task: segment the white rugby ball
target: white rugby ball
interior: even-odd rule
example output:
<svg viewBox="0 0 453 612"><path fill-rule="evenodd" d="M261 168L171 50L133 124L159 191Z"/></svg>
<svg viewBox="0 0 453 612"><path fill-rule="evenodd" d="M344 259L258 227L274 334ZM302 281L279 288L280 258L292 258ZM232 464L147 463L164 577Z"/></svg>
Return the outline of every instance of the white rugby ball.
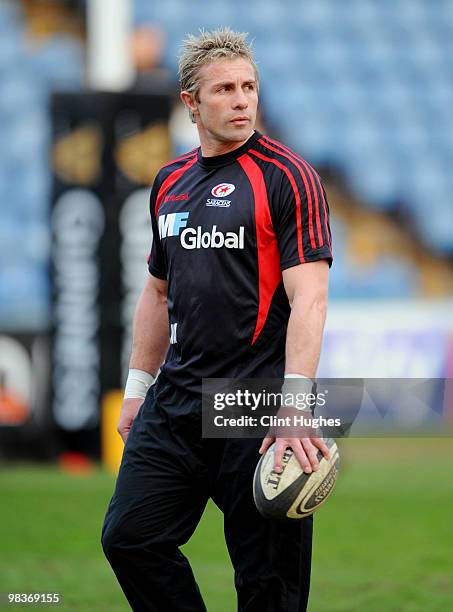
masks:
<svg viewBox="0 0 453 612"><path fill-rule="evenodd" d="M320 466L318 471L310 473L305 473L291 448L286 449L283 456L283 472L279 474L273 472L275 443L271 446L261 458L256 468L253 481L253 493L256 506L259 511L265 518L284 519L300 519L312 514L320 505L324 503L333 490L338 474L340 461L338 448L334 439L328 438L324 440L330 452L330 458L326 459L319 450L317 456Z"/></svg>

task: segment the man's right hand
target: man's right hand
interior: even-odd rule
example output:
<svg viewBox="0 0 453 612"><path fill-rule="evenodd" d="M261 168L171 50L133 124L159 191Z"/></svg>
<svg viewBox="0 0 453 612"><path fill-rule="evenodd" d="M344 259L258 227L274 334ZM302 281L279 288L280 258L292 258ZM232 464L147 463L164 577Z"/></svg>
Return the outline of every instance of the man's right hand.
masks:
<svg viewBox="0 0 453 612"><path fill-rule="evenodd" d="M142 398L130 398L128 399L124 399L122 406L118 423L117 430L125 444L132 424L140 408L144 401Z"/></svg>

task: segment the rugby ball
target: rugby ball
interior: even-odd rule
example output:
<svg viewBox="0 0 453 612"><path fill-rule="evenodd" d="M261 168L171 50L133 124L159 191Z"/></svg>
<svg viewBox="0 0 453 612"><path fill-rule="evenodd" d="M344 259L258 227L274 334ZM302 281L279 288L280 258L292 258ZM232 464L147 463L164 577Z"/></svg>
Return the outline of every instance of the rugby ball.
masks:
<svg viewBox="0 0 453 612"><path fill-rule="evenodd" d="M311 473L304 473L294 453L290 448L286 449L283 455L283 470L281 474L273 472L275 443L271 446L261 458L256 468L253 481L253 493L256 506L259 511L265 518L282 519L301 519L312 514L326 500L333 490L336 481L340 463L338 447L333 439L329 438L324 440L330 452L330 456L328 460L318 451L319 470Z"/></svg>

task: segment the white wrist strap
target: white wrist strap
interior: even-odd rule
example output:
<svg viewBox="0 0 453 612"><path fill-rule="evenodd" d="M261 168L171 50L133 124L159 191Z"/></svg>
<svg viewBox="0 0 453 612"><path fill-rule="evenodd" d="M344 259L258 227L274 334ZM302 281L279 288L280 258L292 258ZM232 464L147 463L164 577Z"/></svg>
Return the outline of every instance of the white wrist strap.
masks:
<svg viewBox="0 0 453 612"><path fill-rule="evenodd" d="M155 377L145 371L137 369L129 369L128 378L125 386L124 399L137 398L145 399L148 389L155 382Z"/></svg>
<svg viewBox="0 0 453 612"><path fill-rule="evenodd" d="M307 379L309 378L305 376L297 373L286 373L284 376L285 380L287 378L300 378Z"/></svg>
<svg viewBox="0 0 453 612"><path fill-rule="evenodd" d="M298 389L302 390L306 392L311 392L312 387L313 383L312 379L300 374L294 373L289 373L284 375L284 381L282 389L287 389L285 390L294 389ZM300 380L300 383L293 383L289 382L290 378L292 380Z"/></svg>
<svg viewBox="0 0 453 612"><path fill-rule="evenodd" d="M288 394L293 395L295 392L300 393L311 394L313 389L313 383L312 379L300 374L296 373L288 373L284 375L285 380L282 387L282 394L284 401ZM300 383L290 383L288 379L300 379ZM306 408L305 410L311 412L311 408Z"/></svg>

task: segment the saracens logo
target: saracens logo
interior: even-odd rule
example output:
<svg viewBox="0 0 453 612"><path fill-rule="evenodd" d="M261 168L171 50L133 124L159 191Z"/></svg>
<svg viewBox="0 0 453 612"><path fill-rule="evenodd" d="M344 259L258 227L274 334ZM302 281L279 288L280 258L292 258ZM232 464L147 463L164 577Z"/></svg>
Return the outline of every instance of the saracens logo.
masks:
<svg viewBox="0 0 453 612"><path fill-rule="evenodd" d="M212 188L211 193L214 197L219 198L225 197L231 194L235 189L236 188L234 184L228 183L221 183Z"/></svg>

